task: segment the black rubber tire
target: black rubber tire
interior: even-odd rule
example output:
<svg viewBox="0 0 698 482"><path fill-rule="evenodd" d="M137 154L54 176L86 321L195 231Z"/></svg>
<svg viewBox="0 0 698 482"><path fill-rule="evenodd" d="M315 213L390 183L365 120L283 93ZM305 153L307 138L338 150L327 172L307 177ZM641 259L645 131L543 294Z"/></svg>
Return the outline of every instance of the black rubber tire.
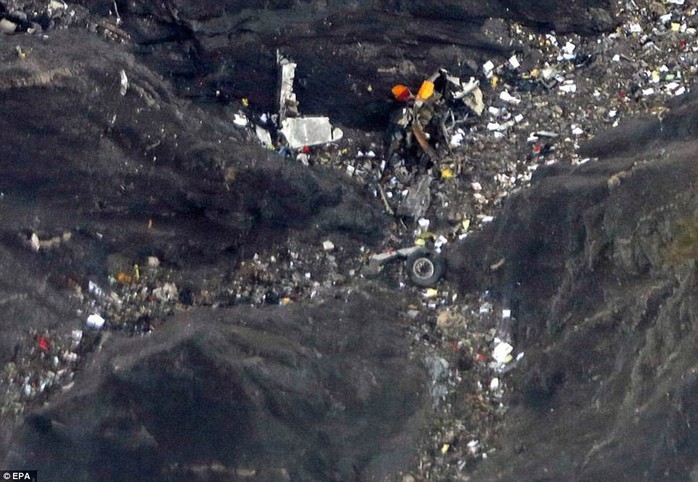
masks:
<svg viewBox="0 0 698 482"><path fill-rule="evenodd" d="M410 280L415 284L422 287L431 287L436 285L445 272L445 262L438 254L431 252L424 252L420 253L416 253L408 257L406 263L406 267Z"/></svg>

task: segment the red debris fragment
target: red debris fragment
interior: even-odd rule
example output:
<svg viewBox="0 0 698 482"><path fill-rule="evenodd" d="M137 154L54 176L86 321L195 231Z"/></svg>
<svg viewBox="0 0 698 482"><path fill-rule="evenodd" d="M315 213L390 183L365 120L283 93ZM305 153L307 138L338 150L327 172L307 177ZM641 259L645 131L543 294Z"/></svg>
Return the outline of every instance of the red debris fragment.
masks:
<svg viewBox="0 0 698 482"><path fill-rule="evenodd" d="M41 336L38 339L38 348L43 351L49 351L50 349L50 345L48 341L45 337Z"/></svg>
<svg viewBox="0 0 698 482"><path fill-rule="evenodd" d="M399 84L394 86L391 90L396 100L403 102L407 101L414 96L407 87L401 84Z"/></svg>

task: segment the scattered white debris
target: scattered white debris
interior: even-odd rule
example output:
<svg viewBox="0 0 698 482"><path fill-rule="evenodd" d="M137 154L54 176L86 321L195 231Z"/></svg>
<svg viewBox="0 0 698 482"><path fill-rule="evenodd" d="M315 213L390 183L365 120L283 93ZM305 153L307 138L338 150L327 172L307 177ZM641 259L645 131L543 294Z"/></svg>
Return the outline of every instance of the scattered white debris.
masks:
<svg viewBox="0 0 698 482"><path fill-rule="evenodd" d="M577 87L573 80L566 80L560 85L559 86L559 90L566 93L575 93L577 89Z"/></svg>
<svg viewBox="0 0 698 482"><path fill-rule="evenodd" d="M86 321L86 326L89 328L99 330L102 328L105 323L105 319L98 314L89 315Z"/></svg>
<svg viewBox="0 0 698 482"><path fill-rule="evenodd" d="M493 392L497 391L500 387L500 383L499 378L495 377L490 381L490 383L489 388L491 392Z"/></svg>
<svg viewBox="0 0 698 482"><path fill-rule="evenodd" d="M439 235L435 241L434 244L437 249L441 248L443 246L448 243L448 239L444 236L443 235Z"/></svg>
<svg viewBox="0 0 698 482"><path fill-rule="evenodd" d="M515 105L517 105L521 103L521 99L517 98L513 96L506 90L505 90L500 93L500 99L504 101L505 102Z"/></svg>
<svg viewBox="0 0 698 482"><path fill-rule="evenodd" d="M104 291L95 283L93 281L89 281L88 284L88 292L98 298L102 298L106 297L106 295Z"/></svg>
<svg viewBox="0 0 698 482"><path fill-rule="evenodd" d="M631 33L641 33L644 31L643 30L640 24L636 23L632 23L628 25L628 32Z"/></svg>
<svg viewBox="0 0 698 482"><path fill-rule="evenodd" d="M248 124L248 119L243 113L239 112L234 114L233 124L238 127L246 127Z"/></svg>
<svg viewBox="0 0 698 482"><path fill-rule="evenodd" d="M177 299L179 292L175 283L170 282L166 282L161 286L153 290L152 293L155 298L163 302L172 300Z"/></svg>
<svg viewBox="0 0 698 482"><path fill-rule="evenodd" d="M494 349L492 353L492 358L497 362L501 364L507 363L511 359L510 356L513 350L513 346L511 344L502 341L498 339L495 339L495 345Z"/></svg>
<svg viewBox="0 0 698 482"><path fill-rule="evenodd" d="M272 140L271 135L268 130L258 125L255 128L255 133L262 146L268 149L273 147L273 144Z"/></svg>
<svg viewBox="0 0 698 482"><path fill-rule="evenodd" d="M573 60L576 58L576 54L574 54L575 48L576 50L576 45L571 42L568 41L561 49L563 53L562 58L562 59L567 60Z"/></svg>
<svg viewBox="0 0 698 482"><path fill-rule="evenodd" d="M318 116L305 116L303 117L289 117L282 122L281 132L292 149L298 149L307 146L314 146L339 141L343 136L343 132L338 128L333 128L328 117Z"/></svg>
<svg viewBox="0 0 698 482"><path fill-rule="evenodd" d="M62 354L62 358L64 362L70 363L74 363L77 361L78 357L77 353L71 352L67 352L67 351Z"/></svg>
<svg viewBox="0 0 698 482"><path fill-rule="evenodd" d="M545 34L545 38L553 45L557 47L559 45L558 42L558 41L554 34Z"/></svg>
<svg viewBox="0 0 698 482"><path fill-rule="evenodd" d="M32 233L31 237L30 238L30 245L33 251L38 252L40 248L40 241L38 236L36 233Z"/></svg>
<svg viewBox="0 0 698 482"><path fill-rule="evenodd" d="M462 129L458 129L451 137L449 141L450 146L453 147L460 147L462 144L465 138L465 134L463 130Z"/></svg>
<svg viewBox="0 0 698 482"><path fill-rule="evenodd" d="M129 83L125 70L122 69L120 72L120 94L121 96L125 96L127 92L129 87Z"/></svg>

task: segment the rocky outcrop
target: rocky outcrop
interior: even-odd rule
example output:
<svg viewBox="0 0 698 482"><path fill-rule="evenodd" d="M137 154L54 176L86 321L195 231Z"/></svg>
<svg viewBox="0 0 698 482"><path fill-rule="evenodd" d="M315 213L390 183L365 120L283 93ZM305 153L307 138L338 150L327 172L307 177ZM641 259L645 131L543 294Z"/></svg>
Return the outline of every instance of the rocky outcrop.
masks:
<svg viewBox="0 0 698 482"><path fill-rule="evenodd" d="M70 29L52 32L48 39L27 35L16 37L12 47L2 50L3 65L0 69L0 95L2 106L0 141L5 154L0 161L0 209L3 213L3 249L10 260L22 260L20 269L11 269L21 279L9 282L2 297L10 326L20 318L44 328L66 320L67 306L56 297L40 310L34 280L49 271L59 286L65 286L65 279L91 278L106 283L106 258L117 253L131 258L150 254L166 258L175 265L186 266L225 256L239 257L247 249L261 249L293 230L315 227L302 235L316 241L331 231L366 241L377 237L385 225L378 202L367 201L357 186L337 180L331 173L290 162L246 140L232 122L210 118L198 108L175 98L170 85L114 42L107 42L88 32ZM61 250L43 249L29 258L31 234L46 240L69 235ZM15 335L2 335L3 357L11 353ZM47 293L55 291L55 282L47 287Z"/></svg>
<svg viewBox="0 0 698 482"><path fill-rule="evenodd" d="M292 238L319 245L327 235L364 244L380 236L386 224L378 201L366 196L361 187L325 168L304 166L262 148L232 123L234 110L215 117L176 95L170 82L144 64L112 34L75 28L51 30L49 36L17 35L0 52L3 62L0 71L0 142L4 154L0 162L0 261L4 275L0 285L0 351L4 379L15 388L26 382L17 369L26 358L33 373L56 375L65 364L64 353L52 347L51 357L36 347L37 333L68 332L85 324L88 280L108 289L107 276L116 274L113 259L142 260L151 255L185 277L230 271L239 261ZM54 387L49 406L16 420L12 403L1 407L0 466L38 467L44 480L89 479L133 480L142 476L166 480L247 480L342 480L385 476L409 464L423 423L419 417L425 395L422 369L407 357L407 344L396 324L398 302L394 297L338 294L326 294L326 306L281 309L216 311L209 305L173 321L171 328L144 345L142 339L117 336L93 338L89 349L104 349L97 354L79 353L92 361L79 370L73 392ZM95 25L82 10L74 21ZM34 409L47 399L44 392ZM49 343L59 345L57 334Z"/></svg>
<svg viewBox="0 0 698 482"><path fill-rule="evenodd" d="M489 247L484 258L476 259L471 245L465 245L451 260L452 273L479 266L486 277L462 276L462 282L494 287L517 314L514 335L516 346L526 352L526 363L511 377L518 390L505 430L504 451L486 463L475 473L484 480L654 480L665 477L675 480L688 480L696 473L694 451L697 440L690 428L698 414L693 400L697 387L694 343L697 320L695 231L697 223L695 152L696 96L659 119L631 121L588 143L582 150L600 159L576 168L541 169L533 188L511 198L499 220L479 243ZM494 272L488 266L503 258L506 262Z"/></svg>
<svg viewBox="0 0 698 482"><path fill-rule="evenodd" d="M259 3L242 1L206 2L176 0L156 3L144 1L116 2L121 21L120 28L137 47L138 56L156 71L173 79L179 95L215 104L246 98L259 109L276 110L273 93L276 86L276 51L291 55L299 63L297 91L304 114L327 114L344 126L383 129L389 115L388 92L377 85L417 84L443 65L460 66L451 74L463 76L475 75L485 61L494 56L508 56L524 47L513 41L506 27L491 19L513 19L537 27L565 32L594 33L612 30L616 25L612 3L605 0L577 2L530 2L518 0L491 2L462 1L408 2L385 1L373 2L284 1ZM113 1L93 2L81 2L95 14L116 18Z"/></svg>
<svg viewBox="0 0 698 482"><path fill-rule="evenodd" d="M365 287L368 294L341 293L326 303L308 306L195 310L180 316L149 338L120 340L109 344L84 368L79 386L55 399L50 406L29 416L11 449L5 466L37 468L46 481L81 480L218 480L381 480L406 466L416 453L415 444L423 424L426 397L424 373L418 363L407 359L407 347L395 319L398 314L390 294Z"/></svg>

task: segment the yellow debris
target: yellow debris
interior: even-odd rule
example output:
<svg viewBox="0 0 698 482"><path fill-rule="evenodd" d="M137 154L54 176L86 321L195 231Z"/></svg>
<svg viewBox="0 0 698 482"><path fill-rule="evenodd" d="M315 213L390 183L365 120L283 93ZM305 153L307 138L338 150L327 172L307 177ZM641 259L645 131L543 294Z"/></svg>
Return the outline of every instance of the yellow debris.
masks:
<svg viewBox="0 0 698 482"><path fill-rule="evenodd" d="M434 91L434 83L426 79L422 84L419 90L417 98L424 100L429 98L433 95Z"/></svg>
<svg viewBox="0 0 698 482"><path fill-rule="evenodd" d="M438 290L437 290L433 288L429 288L424 292L425 297L429 298L433 298L437 296L438 296Z"/></svg>
<svg viewBox="0 0 698 482"><path fill-rule="evenodd" d="M452 168L447 166L441 168L441 177L444 179L450 179L454 177L454 173Z"/></svg>
<svg viewBox="0 0 698 482"><path fill-rule="evenodd" d="M246 107L250 106L249 105L249 101L248 98L244 97L241 101L243 106Z"/></svg>
<svg viewBox="0 0 698 482"><path fill-rule="evenodd" d="M441 449L441 453L444 454L446 454L448 451L450 447L450 444L444 444Z"/></svg>
<svg viewBox="0 0 698 482"><path fill-rule="evenodd" d="M426 244L426 243L425 239L419 238L415 240L415 245L418 246L425 246Z"/></svg>
<svg viewBox="0 0 698 482"><path fill-rule="evenodd" d="M490 81L492 87L495 88L499 83L499 77L497 76L493 76Z"/></svg>

